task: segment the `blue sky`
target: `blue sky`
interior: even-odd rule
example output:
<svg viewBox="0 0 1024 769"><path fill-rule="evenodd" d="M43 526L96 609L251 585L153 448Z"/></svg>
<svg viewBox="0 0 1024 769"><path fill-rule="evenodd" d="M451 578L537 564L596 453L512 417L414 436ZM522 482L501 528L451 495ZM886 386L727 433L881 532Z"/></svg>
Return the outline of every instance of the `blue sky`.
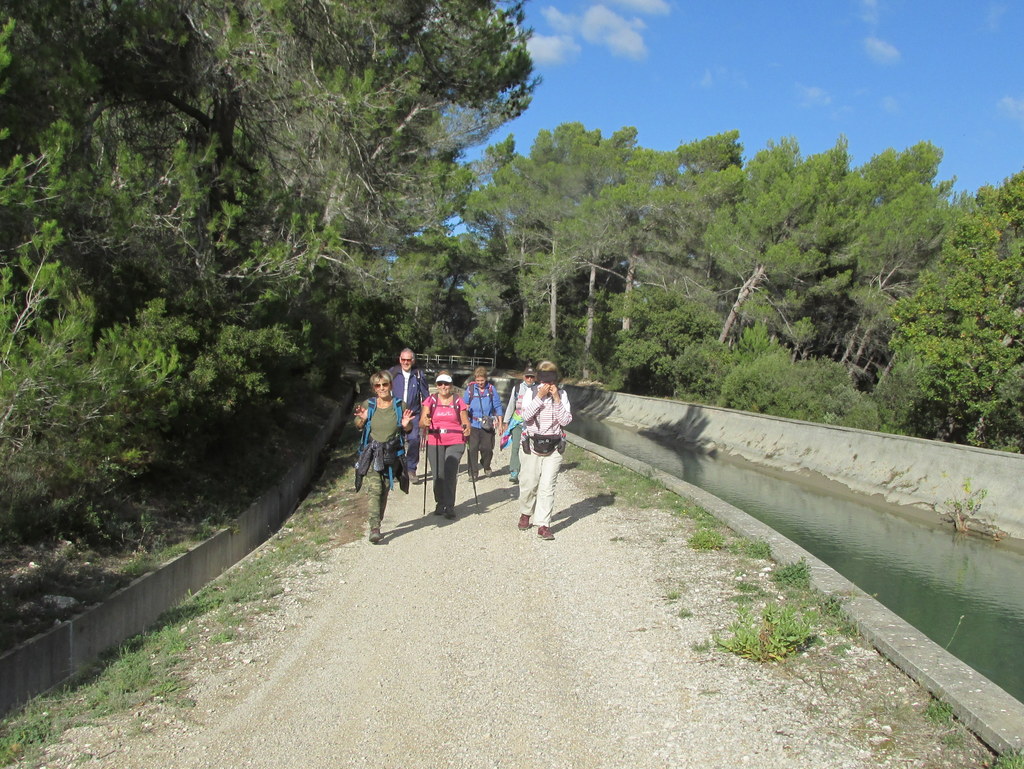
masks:
<svg viewBox="0 0 1024 769"><path fill-rule="evenodd" d="M984 184L998 184L1024 166L1024 3L951 0L809 0L788 3L763 0L529 0L526 23L535 31L529 46L542 81L527 112L495 134L489 144L514 133L518 150L526 154L538 132L574 120L607 136L625 125L637 128L639 145L661 150L728 130L739 129L746 159L781 137L795 137L804 156L824 151L845 135L856 167L888 148L900 150L928 140L945 152L938 178L955 179L957 191L973 192Z"/></svg>

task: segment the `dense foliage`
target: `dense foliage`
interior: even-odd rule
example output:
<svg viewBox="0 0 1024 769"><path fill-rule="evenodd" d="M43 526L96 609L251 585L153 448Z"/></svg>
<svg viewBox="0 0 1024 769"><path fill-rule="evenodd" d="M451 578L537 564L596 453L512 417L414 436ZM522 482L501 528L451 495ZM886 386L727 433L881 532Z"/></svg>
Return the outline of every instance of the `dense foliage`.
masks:
<svg viewBox="0 0 1024 769"><path fill-rule="evenodd" d="M534 86L520 3L500 0L397 0L388 3L291 0L172 0L72 3L63 0L3 0L0 10L0 494L0 532L18 538L98 530L130 480L215 455L246 439L291 393L329 388L347 363L367 369L391 362L396 349L492 355L506 367L552 356L569 375L617 388L788 416L1016 450L1024 449L1021 258L1024 175L958 200L936 175L942 152L928 143L884 152L855 168L842 138L827 152L804 157L791 137L771 143L746 160L737 131L711 136L663 152L640 147L631 127L607 136L572 122L540 133L524 155L510 137L467 164L464 152L527 107Z"/></svg>
<svg viewBox="0 0 1024 769"><path fill-rule="evenodd" d="M469 173L456 162L461 152L526 107L533 85L520 4L475 0L397 0L387 3L290 0L173 0L73 3L62 0L5 0L0 9L0 316L0 500L0 530L23 537L96 529L127 478L229 449L228 437L243 438L292 390L331 383L348 360L370 360L411 330L389 266L409 238L443 225L468 189ZM418 319L434 317L433 307L423 306Z"/></svg>

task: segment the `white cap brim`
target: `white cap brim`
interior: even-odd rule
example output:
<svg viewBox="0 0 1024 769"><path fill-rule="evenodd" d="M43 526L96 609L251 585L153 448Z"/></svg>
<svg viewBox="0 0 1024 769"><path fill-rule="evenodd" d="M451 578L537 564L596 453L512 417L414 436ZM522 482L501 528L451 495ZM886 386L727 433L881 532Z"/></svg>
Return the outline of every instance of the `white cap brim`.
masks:
<svg viewBox="0 0 1024 769"><path fill-rule="evenodd" d="M440 375L435 379L436 383L447 383L451 384L453 380L450 376L446 375Z"/></svg>

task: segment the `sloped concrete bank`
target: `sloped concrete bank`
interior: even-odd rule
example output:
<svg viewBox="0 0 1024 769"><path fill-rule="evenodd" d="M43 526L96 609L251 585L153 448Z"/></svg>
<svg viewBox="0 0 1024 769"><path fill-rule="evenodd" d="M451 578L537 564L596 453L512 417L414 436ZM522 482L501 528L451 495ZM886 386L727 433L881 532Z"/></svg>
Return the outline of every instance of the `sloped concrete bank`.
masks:
<svg viewBox="0 0 1024 769"><path fill-rule="evenodd" d="M689 403L610 392L592 388L568 386L572 409L594 419L609 419L680 443L707 453L723 451L776 470L816 473L861 494L880 495L888 502L947 514L951 508L950 500L967 501L966 486L985 495L971 528L984 533L1024 540L1024 498L1020 493L1020 480L1024 475L1024 456L933 441L756 414Z"/></svg>
<svg viewBox="0 0 1024 769"><path fill-rule="evenodd" d="M294 465L280 482L266 492L229 526L158 569L140 577L102 603L21 644L0 657L0 716L35 696L63 683L109 648L147 629L161 614L213 580L265 541L295 509L316 472L320 453L338 429L351 404L350 397L334 408L299 462Z"/></svg>
<svg viewBox="0 0 1024 769"><path fill-rule="evenodd" d="M775 561L784 565L805 560L810 569L812 585L823 593L839 600L844 612L867 640L899 668L950 707L960 720L997 753L1024 750L1024 705L1000 687L955 657L809 552L750 515L703 490L640 461L571 434L568 440L586 450L652 478L681 496L692 500L743 537L768 543ZM575 400L579 387L569 394L575 411L580 410L583 399Z"/></svg>

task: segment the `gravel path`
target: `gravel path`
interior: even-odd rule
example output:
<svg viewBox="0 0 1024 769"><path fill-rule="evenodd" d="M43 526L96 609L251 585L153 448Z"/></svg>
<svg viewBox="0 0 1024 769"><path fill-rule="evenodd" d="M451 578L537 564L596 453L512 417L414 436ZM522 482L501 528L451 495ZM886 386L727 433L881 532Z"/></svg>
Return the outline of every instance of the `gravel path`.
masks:
<svg viewBox="0 0 1024 769"><path fill-rule="evenodd" d="M735 618L735 580L742 578L770 587L768 563L722 553L698 553L686 547L687 528L664 511L621 509L588 473L570 467L560 478L552 543L518 531L515 492L504 469L478 483L479 506L465 477L460 482L457 521L422 515L423 487L392 497L379 547L362 540L334 549L326 560L294 570L276 610L249 624L237 642L198 648L192 710L154 706L129 717L73 731L47 755L46 766L96 766L126 768L394 767L400 769L721 767L980 767L988 756L970 735L955 749L943 744L948 730L920 717L928 696L872 650L844 639L842 649L819 648L786 665L759 665L720 651L708 642Z"/></svg>

